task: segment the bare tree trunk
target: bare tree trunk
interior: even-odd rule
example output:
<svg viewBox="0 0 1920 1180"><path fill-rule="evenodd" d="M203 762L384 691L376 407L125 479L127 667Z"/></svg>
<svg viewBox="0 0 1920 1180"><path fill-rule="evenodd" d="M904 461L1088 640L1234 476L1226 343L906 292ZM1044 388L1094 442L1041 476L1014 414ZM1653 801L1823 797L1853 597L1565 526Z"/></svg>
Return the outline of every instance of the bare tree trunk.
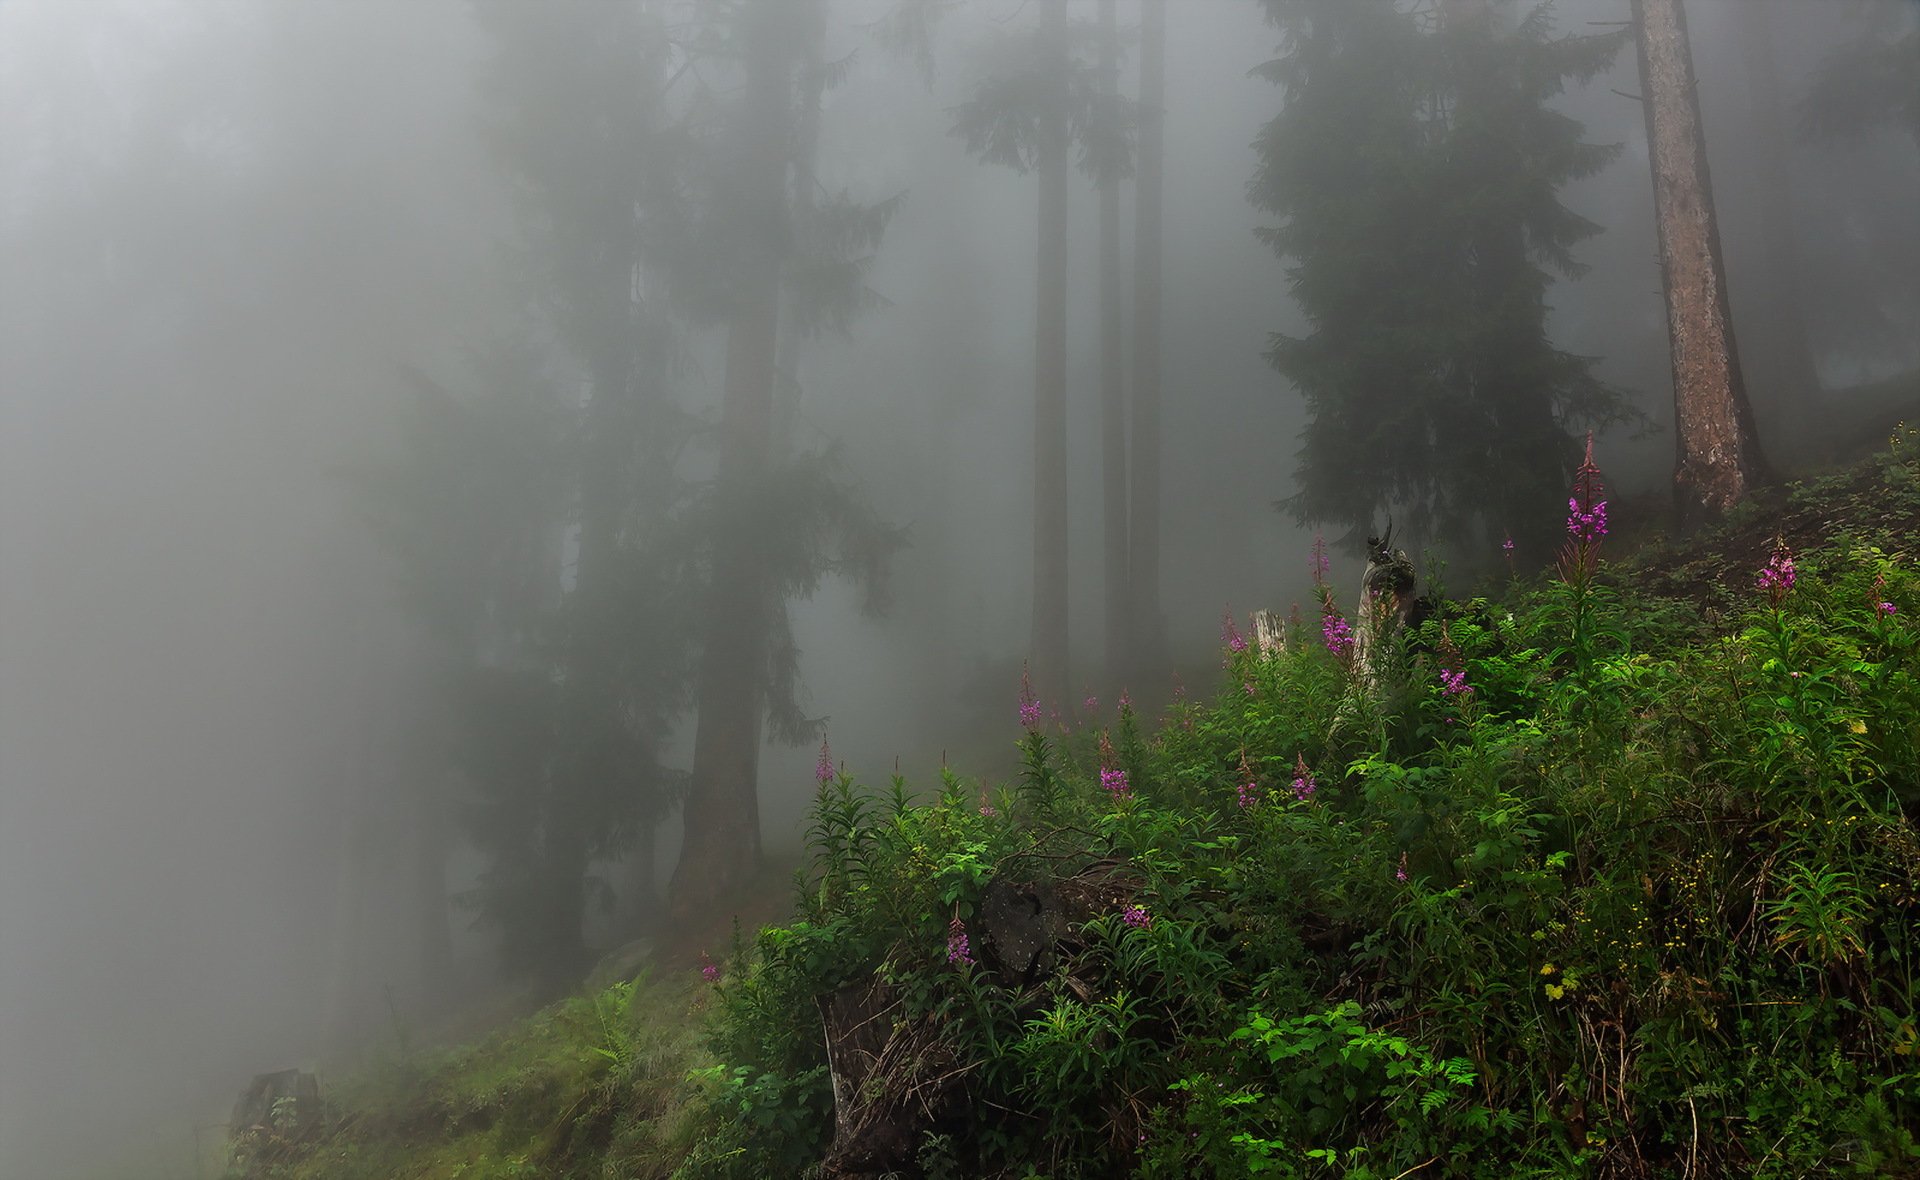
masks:
<svg viewBox="0 0 1920 1180"><path fill-rule="evenodd" d="M419 983L429 995L450 982L452 970L452 942L450 926L450 896L446 876L449 819L446 813L443 781L438 775L429 774L408 785L414 807L414 850L412 864L417 926Z"/></svg>
<svg viewBox="0 0 1920 1180"><path fill-rule="evenodd" d="M1676 509L1683 531L1725 511L1766 478L1766 466L1757 441L1735 345L1682 0L1633 0L1668 320L1674 385L1677 458L1674 482Z"/></svg>
<svg viewBox="0 0 1920 1180"><path fill-rule="evenodd" d="M719 903L755 872L761 855L757 777L768 662L769 612L775 604L752 528L755 491L772 456L773 404L783 254L789 69L778 0L760 0L745 14L743 32L748 74L737 180L750 207L740 240L743 252L727 339L712 567L697 696L698 714L681 855L669 886L671 917L683 921Z"/></svg>
<svg viewBox="0 0 1920 1180"><path fill-rule="evenodd" d="M1772 2L1754 0L1738 21L1749 89L1749 107L1756 131L1754 145L1759 174L1755 187L1766 285L1753 291L1750 302L1757 304L1763 331L1749 331L1752 320L1742 319L1742 337L1748 358L1760 362L1748 370L1767 374L1759 393L1767 394L1781 438L1807 442L1825 416L1820 412L1824 398L1807 329L1801 290L1801 262L1796 240L1791 181L1791 144L1778 93L1780 81L1772 31Z"/></svg>
<svg viewBox="0 0 1920 1180"><path fill-rule="evenodd" d="M1119 687L1126 673L1133 616L1129 589L1127 437L1120 229L1120 186L1117 171L1107 167L1097 179L1099 192L1100 351L1103 437L1103 524L1105 556L1105 672L1110 689ZM1118 39L1117 0L1099 0L1099 89L1104 100L1118 106Z"/></svg>
<svg viewBox="0 0 1920 1180"><path fill-rule="evenodd" d="M1069 653L1067 450L1066 413L1066 330L1069 137L1066 114L1067 25L1065 0L1043 0L1041 33L1051 86L1041 118L1038 157L1038 208L1034 486L1034 599L1030 650L1035 681L1041 693L1063 702L1071 700Z"/></svg>
<svg viewBox="0 0 1920 1180"><path fill-rule="evenodd" d="M1133 316L1132 410L1128 554L1133 675L1160 668L1166 662L1160 600L1161 519L1161 325L1162 199L1164 148L1166 0L1142 0L1140 110L1136 175Z"/></svg>

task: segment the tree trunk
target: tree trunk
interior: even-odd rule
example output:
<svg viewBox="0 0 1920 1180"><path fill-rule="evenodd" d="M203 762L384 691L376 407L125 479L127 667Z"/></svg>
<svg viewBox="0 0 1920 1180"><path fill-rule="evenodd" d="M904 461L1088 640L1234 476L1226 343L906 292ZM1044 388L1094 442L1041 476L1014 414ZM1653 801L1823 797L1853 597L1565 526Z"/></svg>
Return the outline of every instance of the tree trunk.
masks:
<svg viewBox="0 0 1920 1180"><path fill-rule="evenodd" d="M1161 511L1161 299L1166 0L1142 0L1140 110L1136 171L1129 542L1132 675L1164 666L1164 634L1160 603Z"/></svg>
<svg viewBox="0 0 1920 1180"><path fill-rule="evenodd" d="M1766 283L1740 302L1757 306L1757 315L1740 320L1747 358L1758 362L1745 369L1766 375L1757 392L1772 411L1771 419L1782 440L1800 440L1804 446L1826 416L1820 411L1824 398L1806 325L1791 184L1791 142L1779 98L1780 79L1771 26L1772 3L1756 0L1738 21L1749 90L1749 106L1756 133L1752 146L1758 172L1753 189L1758 206L1760 256ZM1752 331L1757 320L1765 330Z"/></svg>
<svg viewBox="0 0 1920 1180"><path fill-rule="evenodd" d="M1034 486L1034 594L1031 647L1034 680L1042 695L1064 703L1071 700L1069 657L1067 450L1066 413L1066 271L1069 140L1066 112L1067 29L1065 0L1043 0L1041 37L1049 65L1049 95L1041 116L1038 152L1038 208Z"/></svg>
<svg viewBox="0 0 1920 1180"><path fill-rule="evenodd" d="M1682 0L1633 0L1664 288L1666 296L1674 388L1677 459L1674 480L1676 511L1683 531L1727 510L1767 476L1756 436L1735 345Z"/></svg>
<svg viewBox="0 0 1920 1180"><path fill-rule="evenodd" d="M1097 178L1099 197L1100 351L1103 437L1103 523L1105 558L1105 669L1109 690L1120 688L1127 672L1129 633L1133 620L1129 593L1127 438L1120 230L1120 185L1116 168L1106 167ZM1118 109L1118 37L1117 0L1099 0L1099 87L1102 98Z"/></svg>
<svg viewBox="0 0 1920 1180"><path fill-rule="evenodd" d="M412 872L415 897L419 982L425 994L432 996L451 981L453 952L450 925L450 895L446 873L449 834L442 777L423 766L420 781L409 784L414 806L414 849Z"/></svg>
<svg viewBox="0 0 1920 1180"><path fill-rule="evenodd" d="M775 606L753 529L758 486L772 455L773 404L784 235L786 118L790 92L787 47L782 44L779 0L761 0L746 12L742 30L748 73L737 180L748 203L738 242L742 250L727 341L717 486L716 527L697 696L698 713L681 854L670 884L669 907L675 921L684 921L719 904L755 871L761 854L757 775L768 660L769 611Z"/></svg>

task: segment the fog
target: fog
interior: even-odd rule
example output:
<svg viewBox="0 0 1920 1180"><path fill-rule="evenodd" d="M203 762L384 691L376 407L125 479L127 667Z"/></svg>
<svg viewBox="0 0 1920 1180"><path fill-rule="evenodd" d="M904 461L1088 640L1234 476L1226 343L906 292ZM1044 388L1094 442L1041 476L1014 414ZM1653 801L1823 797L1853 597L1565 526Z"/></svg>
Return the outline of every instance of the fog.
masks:
<svg viewBox="0 0 1920 1180"><path fill-rule="evenodd" d="M431 484L416 428L424 386L463 406L517 391L501 342L535 340L534 417L577 411L594 371L578 298L529 296L556 267L560 197L528 214L529 195L591 178L539 176L542 161L594 160L606 127L543 124L502 80L501 37L607 3L321 0L0 0L0 1177L211 1175L219 1122L249 1075L288 1064L348 1062L397 1038L457 1028L474 1006L519 985L500 965L501 934L445 900L482 882L491 854L467 833L445 725L449 667L478 668L476 625L444 626L409 588L437 525L397 545L368 501L398 470ZM837 78L821 99L812 189L898 203L860 276L871 297L844 330L781 346L788 448L836 456L835 478L905 540L890 561L890 609L869 618L862 585L827 568L815 594L790 600L801 712L852 774L879 783L896 767L924 788L944 759L968 774L1003 770L1034 607L1035 176L971 159L954 114L1034 16L1021 0L963 0L928 28L931 66L874 38L892 0L833 0L818 53ZM1176 670L1207 684L1222 612L1311 603L1307 556L1317 530L1286 513L1307 406L1264 358L1271 332L1306 332L1282 261L1254 235L1276 219L1248 202L1255 135L1281 108L1281 90L1253 72L1282 46L1254 0L1172 0L1166 42L1161 601L1168 658L1134 694L1162 700ZM1688 0L1733 310L1764 444L1789 459L1806 410L1780 340L1803 330L1815 378L1832 396L1920 368L1920 146L1896 126L1808 136L1798 112L1820 68L1859 36L1896 37L1916 19L1906 0L1808 0L1770 5L1772 74L1756 75L1747 0ZM1548 332L1647 418L1600 439L1614 484L1658 492L1673 465L1666 322L1633 48L1553 102L1620 154L1560 197L1603 231L1574 248L1587 273L1551 286ZM1092 181L1069 173L1066 449L1072 683L1039 686L1054 703L1113 694L1102 656L1099 252ZM630 484L668 463L649 439L682 435L689 487L727 470L711 434L728 394L728 317L635 270L674 337ZM816 741L784 745L769 731L757 772L763 839L770 859L791 858L812 792ZM688 32L665 62L664 120L740 97L732 59L702 56ZM578 510L513 574L547 605L579 597L592 546ZM660 728L635 738L669 778L692 767L700 693L684 675L659 696ZM587 916L589 953L651 928L644 891ZM1628 19L1628 0L1559 0L1555 28L1586 35ZM648 884L666 890L680 843L680 811L666 807L646 840L661 856ZM635 557L694 580L727 566L728 538L710 538L698 557ZM634 0L644 18L689 31L712 5ZM1136 0L1121 0L1123 91L1137 83ZM1497 554L1445 551L1463 591ZM607 869L632 851L591 853L617 895L635 870ZM563 109L560 72L522 83ZM498 516L464 486L446 485L487 526ZM1132 182L1122 188L1122 238L1134 249ZM498 137L514 118L535 121L510 152ZM1353 585L1360 566L1340 551L1333 581ZM500 594L459 608L497 620ZM497 485L533 498L539 474Z"/></svg>

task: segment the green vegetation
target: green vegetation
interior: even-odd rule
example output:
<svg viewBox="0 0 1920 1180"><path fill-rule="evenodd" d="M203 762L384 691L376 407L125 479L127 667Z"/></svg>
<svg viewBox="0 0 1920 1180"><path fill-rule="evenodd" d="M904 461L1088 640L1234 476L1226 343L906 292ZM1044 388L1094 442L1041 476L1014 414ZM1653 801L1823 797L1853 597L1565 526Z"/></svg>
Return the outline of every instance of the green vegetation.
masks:
<svg viewBox="0 0 1920 1180"><path fill-rule="evenodd" d="M691 1134L686 1073L697 1060L699 1033L691 984L621 983L598 995L572 997L467 1049L383 1062L327 1096L331 1129L311 1143L271 1141L254 1146L251 1166L242 1160L233 1173L273 1180L483 1180L564 1176L666 1177L685 1154Z"/></svg>
<svg viewBox="0 0 1920 1180"><path fill-rule="evenodd" d="M1129 705L1070 733L1044 723L1022 693L1022 778L994 791L949 775L929 802L898 780L876 794L844 775L823 777L794 918L737 947L704 997L707 1058L681 1033L633 1022L627 991L572 1001L490 1045L344 1100L339 1130L269 1176L803 1176L828 1158L846 1174L1022 1177L1920 1175L1920 831L1920 575L1906 546L1920 527L1920 437L1909 431L1861 470L1785 493L1789 505L1824 500L1818 543L1769 545L1748 561L1751 520L1702 539L1689 562L1718 547L1741 601L1680 594L1673 552L1615 566L1592 560L1606 524L1585 497L1560 571L1446 608L1359 667L1336 627L1295 620L1284 651L1259 652L1228 632L1221 689L1211 702L1179 700L1152 731ZM836 1069L843 1122L863 1132L834 1144ZM684 1011L680 993L655 987L654 1009Z"/></svg>

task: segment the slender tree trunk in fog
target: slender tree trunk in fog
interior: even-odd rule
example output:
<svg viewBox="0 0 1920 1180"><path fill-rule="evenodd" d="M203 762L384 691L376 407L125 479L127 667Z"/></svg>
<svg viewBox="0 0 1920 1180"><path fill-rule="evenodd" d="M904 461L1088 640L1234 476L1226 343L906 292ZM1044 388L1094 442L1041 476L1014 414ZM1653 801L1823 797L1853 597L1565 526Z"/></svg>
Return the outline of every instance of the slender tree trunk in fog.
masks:
<svg viewBox="0 0 1920 1180"><path fill-rule="evenodd" d="M1765 478L1766 468L1757 441L1735 345L1682 0L1633 0L1669 330L1674 389L1677 456L1674 484L1676 507L1683 530L1728 509Z"/></svg>
<svg viewBox="0 0 1920 1180"><path fill-rule="evenodd" d="M1768 0L1753 0L1738 22L1749 89L1749 109L1755 124L1759 182L1755 187L1767 284L1746 297L1759 305L1757 317L1742 320L1742 338L1755 365L1746 366L1747 371L1764 371L1768 378L1761 388L1773 390L1773 417L1782 438L1806 440L1824 418L1821 408L1824 398L1807 329L1802 297L1791 179L1791 140L1779 98L1780 79L1772 31L1772 13L1777 6Z"/></svg>
<svg viewBox="0 0 1920 1180"><path fill-rule="evenodd" d="M449 831L442 782L438 774L422 773L418 781L408 784L414 800L414 850L413 863L420 983L430 995L451 981L452 955L448 888L446 870Z"/></svg>
<svg viewBox="0 0 1920 1180"><path fill-rule="evenodd" d="M789 0L759 0L744 17L742 35L748 73L738 181L747 216L727 338L717 486L717 521L697 693L698 713L689 791L684 807L684 842L670 886L670 909L675 919L686 919L719 903L755 871L761 852L757 786L761 715L764 709L772 590L750 525L755 491L771 459L782 258L788 70L776 5Z"/></svg>
<svg viewBox="0 0 1920 1180"><path fill-rule="evenodd" d="M1067 237L1069 146L1066 106L1067 37L1066 0L1043 0L1041 33L1048 69L1049 88L1040 117L1038 152L1038 208L1034 486L1034 599L1030 650L1035 684L1042 695L1063 702L1070 701L1067 503L1066 361Z"/></svg>
<svg viewBox="0 0 1920 1180"><path fill-rule="evenodd" d="M1129 587L1133 673L1161 668L1165 660L1160 601L1161 345L1162 200L1164 139L1166 0L1142 0L1140 117L1136 163L1131 442L1129 526Z"/></svg>
<svg viewBox="0 0 1920 1180"><path fill-rule="evenodd" d="M1119 687L1127 671L1132 613L1129 594L1127 439L1120 231L1120 188L1117 170L1108 167L1098 176L1099 202L1100 350L1102 409L1103 526L1105 555L1105 673L1111 687ZM1118 39L1117 0L1099 0L1099 89L1105 101L1118 105Z"/></svg>

